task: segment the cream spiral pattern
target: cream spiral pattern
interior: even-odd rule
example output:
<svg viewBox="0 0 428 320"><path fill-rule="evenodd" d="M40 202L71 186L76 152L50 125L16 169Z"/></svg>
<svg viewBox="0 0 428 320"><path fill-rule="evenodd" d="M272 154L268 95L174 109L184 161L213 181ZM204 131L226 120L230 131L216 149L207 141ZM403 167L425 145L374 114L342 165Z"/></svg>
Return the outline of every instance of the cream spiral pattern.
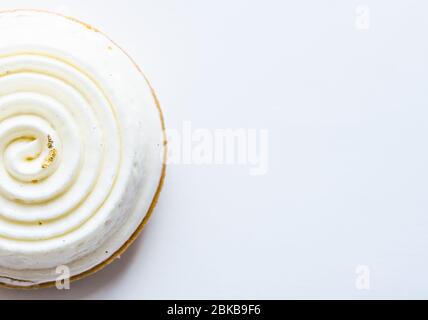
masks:
<svg viewBox="0 0 428 320"><path fill-rule="evenodd" d="M0 237L17 240L44 240L64 235L74 230L90 219L98 210L108 195L114 182L120 162L120 147L118 127L110 102L99 87L81 70L63 61L48 56L29 54L17 54L0 58L0 233ZM109 166L104 166L104 161L109 161Z"/></svg>
<svg viewBox="0 0 428 320"><path fill-rule="evenodd" d="M161 187L165 171L166 144L161 112L150 85L130 58L108 38L96 30L73 19L45 12L19 10L0 14L0 283L21 287L50 283L56 279L56 266L68 265L72 277L96 270L122 252L142 227L155 203Z"/></svg>

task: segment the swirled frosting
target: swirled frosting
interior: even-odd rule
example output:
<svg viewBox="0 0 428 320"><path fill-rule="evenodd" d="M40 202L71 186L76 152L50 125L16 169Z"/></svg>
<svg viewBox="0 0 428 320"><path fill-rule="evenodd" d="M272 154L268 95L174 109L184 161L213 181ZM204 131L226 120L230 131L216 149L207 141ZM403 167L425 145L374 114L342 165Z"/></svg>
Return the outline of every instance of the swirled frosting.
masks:
<svg viewBox="0 0 428 320"><path fill-rule="evenodd" d="M87 25L50 13L31 11L0 12L0 282L17 286L29 286L55 280L57 266L66 265L70 268L71 276L78 275L100 264L121 248L143 221L158 191L164 167L161 160L164 152L161 115L149 85L130 58L105 36Z"/></svg>

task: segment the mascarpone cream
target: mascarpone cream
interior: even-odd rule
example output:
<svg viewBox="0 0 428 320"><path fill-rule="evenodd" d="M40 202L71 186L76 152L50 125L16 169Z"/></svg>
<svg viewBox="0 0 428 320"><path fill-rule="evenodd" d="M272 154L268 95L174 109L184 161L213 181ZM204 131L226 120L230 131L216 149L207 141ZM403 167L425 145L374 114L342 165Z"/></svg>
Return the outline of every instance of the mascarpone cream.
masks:
<svg viewBox="0 0 428 320"><path fill-rule="evenodd" d="M55 271L58 266L65 265L70 269L71 276L77 276L96 268L119 252L138 229L153 206L163 180L165 150L162 117L154 95L147 81L127 54L101 33L87 25L59 15L45 12L17 11L0 13L0 283L12 286L33 286L52 282L58 276Z"/></svg>

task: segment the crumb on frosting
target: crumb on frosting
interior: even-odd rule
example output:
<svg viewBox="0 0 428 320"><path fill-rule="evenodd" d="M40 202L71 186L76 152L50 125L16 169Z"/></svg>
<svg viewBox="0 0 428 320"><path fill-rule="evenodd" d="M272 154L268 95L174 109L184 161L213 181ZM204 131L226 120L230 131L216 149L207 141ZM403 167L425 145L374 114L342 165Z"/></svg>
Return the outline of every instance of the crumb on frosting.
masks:
<svg viewBox="0 0 428 320"><path fill-rule="evenodd" d="M54 147L54 143L53 140L49 134L47 137L48 143L47 141L47 146L49 150L49 153L44 162L42 165L42 168L45 169L49 167L54 161L55 160L57 155L57 151Z"/></svg>

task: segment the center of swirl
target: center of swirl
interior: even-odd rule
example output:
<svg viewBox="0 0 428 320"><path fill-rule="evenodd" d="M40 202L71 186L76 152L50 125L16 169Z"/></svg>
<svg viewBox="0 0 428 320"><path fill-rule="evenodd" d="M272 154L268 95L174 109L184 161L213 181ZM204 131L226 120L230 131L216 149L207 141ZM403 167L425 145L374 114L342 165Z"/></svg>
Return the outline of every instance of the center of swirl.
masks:
<svg viewBox="0 0 428 320"><path fill-rule="evenodd" d="M31 115L21 115L23 116L12 117L0 122L0 135L2 138L2 142L5 146L4 151L4 163L7 171L10 176L18 181L25 183L36 183L50 176L57 168L59 164L59 151L61 148L60 140L51 126L43 119L37 116Z"/></svg>

